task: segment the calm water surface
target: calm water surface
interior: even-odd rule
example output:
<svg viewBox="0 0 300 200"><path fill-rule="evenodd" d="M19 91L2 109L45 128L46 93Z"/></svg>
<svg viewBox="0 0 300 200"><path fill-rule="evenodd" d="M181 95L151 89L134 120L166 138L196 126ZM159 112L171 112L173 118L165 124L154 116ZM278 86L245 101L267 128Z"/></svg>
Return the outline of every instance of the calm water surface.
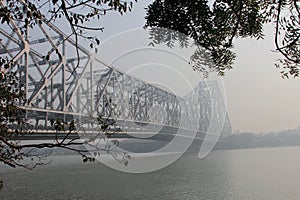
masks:
<svg viewBox="0 0 300 200"><path fill-rule="evenodd" d="M206 158L202 160L198 159L196 154L187 154L179 160L165 169L151 173L145 174L128 174L119 172L108 168L99 163L80 164L80 158L73 160L68 159L64 160L64 164L58 164L62 161L54 162L48 166L41 167L31 171L27 171L20 169L10 169L0 166L0 177L4 182L4 186L0 191L0 199L95 199L122 199L127 200L141 199L145 200L156 199L178 199L182 200L186 199L231 200L278 199L287 200L300 199L300 147L291 147L289 148L277 148L236 150L218 151L213 152ZM58 160L63 158L55 158Z"/></svg>

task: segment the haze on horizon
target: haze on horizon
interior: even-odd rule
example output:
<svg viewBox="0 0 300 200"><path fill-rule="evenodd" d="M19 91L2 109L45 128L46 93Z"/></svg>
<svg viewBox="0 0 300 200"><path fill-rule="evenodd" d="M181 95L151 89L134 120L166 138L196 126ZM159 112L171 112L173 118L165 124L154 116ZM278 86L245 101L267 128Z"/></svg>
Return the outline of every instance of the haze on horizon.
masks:
<svg viewBox="0 0 300 200"><path fill-rule="evenodd" d="M234 49L237 54L237 58L235 62L232 70L228 71L222 79L224 84L225 90L227 109L232 125L234 131L266 132L283 130L296 128L300 126L300 106L298 106L300 99L300 93L298 92L300 84L300 80L292 78L286 79L281 78L280 70L275 67L276 60L280 58L280 55L272 51L275 49L274 44L274 33L272 25L265 26L265 36L264 40L246 39L238 39L235 43ZM112 14L108 17L103 17L104 32L98 35L104 42L115 35L125 31L142 28L145 22L145 7L152 1L138 1L134 6L133 11L122 16L116 14Z"/></svg>

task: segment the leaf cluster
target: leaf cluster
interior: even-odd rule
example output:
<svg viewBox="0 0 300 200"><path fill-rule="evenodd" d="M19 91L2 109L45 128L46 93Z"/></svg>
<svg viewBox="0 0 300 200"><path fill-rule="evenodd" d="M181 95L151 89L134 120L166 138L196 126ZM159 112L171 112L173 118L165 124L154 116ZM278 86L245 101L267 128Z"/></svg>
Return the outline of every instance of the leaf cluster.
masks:
<svg viewBox="0 0 300 200"><path fill-rule="evenodd" d="M295 0L214 0L212 4L206 0L155 0L147 9L146 22L145 26L152 28L163 28L182 33L191 38L198 46L198 48L191 57L191 62L195 70L202 72L206 74L211 70L217 71L220 75L224 75L225 71L232 68L236 56L232 49L235 38L247 38L264 39L263 26L267 23L273 23L275 28L275 40L276 51L282 54L284 58L276 65L285 69L281 72L284 78L290 75L295 77L299 75L300 51L299 53L300 25L300 2ZM163 43L169 45L172 40L182 41L182 37L162 36L168 40L156 40L156 42ZM206 53L206 58L212 61L210 64L205 66L201 60ZM167 35L171 33L164 33ZM161 35L156 37L162 37Z"/></svg>

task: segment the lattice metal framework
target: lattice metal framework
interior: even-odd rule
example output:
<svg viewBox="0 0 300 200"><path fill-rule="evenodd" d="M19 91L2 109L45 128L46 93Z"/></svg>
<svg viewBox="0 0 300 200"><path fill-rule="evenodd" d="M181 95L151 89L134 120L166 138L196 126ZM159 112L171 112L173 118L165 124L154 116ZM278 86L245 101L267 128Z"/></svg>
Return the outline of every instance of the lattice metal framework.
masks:
<svg viewBox="0 0 300 200"><path fill-rule="evenodd" d="M98 60L87 50L81 46L78 46L80 62L77 67L78 58L75 49L75 42L51 23L37 23L35 27L27 30L22 34L17 22L11 21L10 25L1 25L0 32L0 56L7 57L13 61L14 65L10 70L17 70L21 81L25 84L25 90L27 101L24 106L28 113L28 117L34 121L35 128L41 130L51 130L50 119L61 118L70 118L81 115L100 115L116 119L123 130L132 131L147 131L163 127L165 132L179 127L189 130L198 127L196 131L205 132L212 117L219 119L224 105L218 85L212 82L208 84L201 83L185 98L178 97L168 92L122 73ZM227 116L225 127L230 130L230 123ZM48 60L47 55L50 55Z"/></svg>

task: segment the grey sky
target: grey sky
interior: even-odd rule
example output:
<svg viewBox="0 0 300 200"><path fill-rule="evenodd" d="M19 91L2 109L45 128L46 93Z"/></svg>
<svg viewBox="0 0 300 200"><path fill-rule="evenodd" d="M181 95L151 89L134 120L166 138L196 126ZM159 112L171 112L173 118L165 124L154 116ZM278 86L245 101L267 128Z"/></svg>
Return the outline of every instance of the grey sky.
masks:
<svg viewBox="0 0 300 200"><path fill-rule="evenodd" d="M225 86L228 112L233 126L233 130L263 132L295 128L300 125L300 120L298 117L300 114L300 106L297 105L300 101L300 94L298 93L300 82L298 79L293 79L285 80L281 78L279 70L275 68L275 62L279 55L270 51L274 49L272 25L266 27L265 35L265 39L259 41L247 39L236 41L234 49L238 56L233 69L227 73L223 80ZM144 25L145 8L148 1L144 0L134 4L133 12L129 13L122 17L119 17L118 14L112 14L103 18L103 24L105 31L99 34L105 46L105 41L114 35L124 31L140 28ZM120 43L119 49L126 48L125 43ZM158 74L163 77L163 72Z"/></svg>
<svg viewBox="0 0 300 200"><path fill-rule="evenodd" d="M234 69L228 72L224 80L226 88L228 107L232 122L235 130L266 131L274 131L299 127L300 123L299 115L300 113L300 108L299 104L300 100L299 89L300 83L299 79L281 79L280 70L276 68L274 64L280 55L270 51L275 49L274 44L274 34L272 26L268 25L265 29L265 40L255 41L257 40L237 40L235 47L235 51L239 55L234 65Z"/></svg>

